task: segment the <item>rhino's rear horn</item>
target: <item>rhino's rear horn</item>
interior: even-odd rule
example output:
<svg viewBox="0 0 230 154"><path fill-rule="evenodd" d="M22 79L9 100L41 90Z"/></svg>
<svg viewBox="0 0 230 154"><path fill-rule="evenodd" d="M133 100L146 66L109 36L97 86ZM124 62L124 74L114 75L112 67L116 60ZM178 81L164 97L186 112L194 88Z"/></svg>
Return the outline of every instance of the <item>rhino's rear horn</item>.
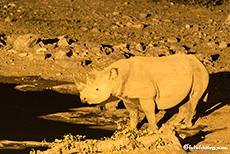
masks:
<svg viewBox="0 0 230 154"><path fill-rule="evenodd" d="M86 84L83 83L76 80L76 76L74 72L73 75L73 79L76 85L78 90L81 91L85 88Z"/></svg>

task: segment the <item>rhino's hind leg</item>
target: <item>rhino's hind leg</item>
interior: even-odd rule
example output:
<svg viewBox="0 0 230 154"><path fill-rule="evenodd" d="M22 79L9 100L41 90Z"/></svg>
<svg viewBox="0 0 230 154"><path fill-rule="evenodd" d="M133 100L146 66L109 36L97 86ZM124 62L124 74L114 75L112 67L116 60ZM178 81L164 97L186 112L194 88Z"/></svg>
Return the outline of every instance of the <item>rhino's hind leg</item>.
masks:
<svg viewBox="0 0 230 154"><path fill-rule="evenodd" d="M151 98L141 98L139 99L141 107L145 114L148 121L148 130L151 132L153 132L157 131L158 128L156 124L155 112L155 108L156 106L154 100Z"/></svg>
<svg viewBox="0 0 230 154"><path fill-rule="evenodd" d="M186 127L190 127L192 126L192 122L193 116L194 116L196 112L196 108L199 101L204 94L207 88L209 80L209 76L208 73L203 73L197 72L199 73L195 73L194 78L193 85L191 91L189 95L189 101L187 102L188 106L188 108L185 116L184 123Z"/></svg>

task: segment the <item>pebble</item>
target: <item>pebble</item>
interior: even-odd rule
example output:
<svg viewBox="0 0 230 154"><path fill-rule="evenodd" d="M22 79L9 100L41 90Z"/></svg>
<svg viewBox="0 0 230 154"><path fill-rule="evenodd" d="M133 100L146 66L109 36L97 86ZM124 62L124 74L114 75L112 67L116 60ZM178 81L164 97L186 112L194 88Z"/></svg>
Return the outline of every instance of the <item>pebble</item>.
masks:
<svg viewBox="0 0 230 154"><path fill-rule="evenodd" d="M123 15L122 18L126 20L131 20L133 18L127 15Z"/></svg>
<svg viewBox="0 0 230 154"><path fill-rule="evenodd" d="M27 56L29 60L44 60L45 58L44 54L38 53L40 54L30 54Z"/></svg>
<svg viewBox="0 0 230 154"><path fill-rule="evenodd" d="M150 15L146 13L141 13L140 12L139 17L143 19L148 17Z"/></svg>
<svg viewBox="0 0 230 154"><path fill-rule="evenodd" d="M212 48L217 46L218 45L214 42L208 42L207 45Z"/></svg>
<svg viewBox="0 0 230 154"><path fill-rule="evenodd" d="M133 27L133 24L130 22L129 21L126 25L126 27L130 27L129 28Z"/></svg>
<svg viewBox="0 0 230 154"><path fill-rule="evenodd" d="M84 27L81 27L80 29L85 32L88 31L88 28Z"/></svg>
<svg viewBox="0 0 230 154"><path fill-rule="evenodd" d="M5 22L11 22L13 20L9 17L6 17L5 20Z"/></svg>
<svg viewBox="0 0 230 154"><path fill-rule="evenodd" d="M116 29L120 27L117 25L113 25L112 24L111 29Z"/></svg>
<svg viewBox="0 0 230 154"><path fill-rule="evenodd" d="M28 53L20 53L19 55L20 57L24 57L28 56Z"/></svg>
<svg viewBox="0 0 230 154"><path fill-rule="evenodd" d="M119 12L114 12L112 13L115 17L116 16L120 14L122 13Z"/></svg>
<svg viewBox="0 0 230 154"><path fill-rule="evenodd" d="M8 50L8 52L14 54L19 53L15 50L12 49Z"/></svg>
<svg viewBox="0 0 230 154"><path fill-rule="evenodd" d="M186 24L185 27L186 28L188 29L192 27L192 25Z"/></svg>
<svg viewBox="0 0 230 154"><path fill-rule="evenodd" d="M65 52L61 50L57 51L54 55L55 59L62 59L67 58L66 52Z"/></svg>
<svg viewBox="0 0 230 154"><path fill-rule="evenodd" d="M105 35L111 35L111 33L107 31L106 30Z"/></svg>
<svg viewBox="0 0 230 154"><path fill-rule="evenodd" d="M224 49L228 47L228 44L225 42L223 41L219 43L219 47L220 49Z"/></svg>
<svg viewBox="0 0 230 154"><path fill-rule="evenodd" d="M57 73L56 76L60 76L64 74L62 73Z"/></svg>
<svg viewBox="0 0 230 154"><path fill-rule="evenodd" d="M139 52L143 52L143 48L141 44L139 42L136 46L136 48Z"/></svg>
<svg viewBox="0 0 230 154"><path fill-rule="evenodd" d="M167 42L172 43L177 43L178 41L179 40L175 37L170 37L172 38L169 38L168 37Z"/></svg>
<svg viewBox="0 0 230 154"><path fill-rule="evenodd" d="M17 37L18 38L12 40L13 42L13 49L14 49L20 52L24 51L28 51L29 50L34 46L35 46L37 41L39 38L37 35L31 34L27 34L25 35L21 35Z"/></svg>
<svg viewBox="0 0 230 154"><path fill-rule="evenodd" d="M144 24L134 24L133 27L137 29L143 29L144 28Z"/></svg>
<svg viewBox="0 0 230 154"><path fill-rule="evenodd" d="M40 48L36 50L36 53L45 52L48 50L45 48Z"/></svg>
<svg viewBox="0 0 230 154"><path fill-rule="evenodd" d="M99 29L95 28L94 27L91 31L95 33L99 33L101 31Z"/></svg>
<svg viewBox="0 0 230 154"><path fill-rule="evenodd" d="M59 41L58 42L58 46L69 46L69 45L65 37L66 36L62 36L58 37Z"/></svg>
<svg viewBox="0 0 230 154"><path fill-rule="evenodd" d="M227 18L224 23L228 25L230 25L230 15L228 15Z"/></svg>

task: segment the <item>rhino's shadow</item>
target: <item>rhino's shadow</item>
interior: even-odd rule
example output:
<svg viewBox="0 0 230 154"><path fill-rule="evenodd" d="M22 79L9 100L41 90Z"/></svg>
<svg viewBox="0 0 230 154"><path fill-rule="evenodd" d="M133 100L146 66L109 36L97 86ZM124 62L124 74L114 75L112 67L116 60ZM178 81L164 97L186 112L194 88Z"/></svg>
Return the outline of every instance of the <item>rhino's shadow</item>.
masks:
<svg viewBox="0 0 230 154"><path fill-rule="evenodd" d="M208 87L208 91L209 93L207 102L204 102L200 101L197 106L197 113L195 116L194 122L198 119L196 118L207 116L213 112L221 108L226 105L230 105L230 98L229 100L230 94L230 72L220 72L218 73L210 74L210 82Z"/></svg>

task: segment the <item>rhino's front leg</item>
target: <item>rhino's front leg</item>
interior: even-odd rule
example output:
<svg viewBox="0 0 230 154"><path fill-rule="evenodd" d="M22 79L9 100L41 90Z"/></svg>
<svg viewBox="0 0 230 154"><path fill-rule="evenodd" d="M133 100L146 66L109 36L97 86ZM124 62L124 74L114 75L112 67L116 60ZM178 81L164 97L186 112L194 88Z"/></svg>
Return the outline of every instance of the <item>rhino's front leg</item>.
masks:
<svg viewBox="0 0 230 154"><path fill-rule="evenodd" d="M138 108L137 104L134 102L129 101L125 101L123 100L125 106L129 113L130 118L130 122L131 128L136 128L138 123L138 119L139 115Z"/></svg>
<svg viewBox="0 0 230 154"><path fill-rule="evenodd" d="M151 132L153 132L157 131L158 128L156 124L155 112L155 108L156 106L154 100L151 98L141 98L139 99L141 107L145 114L148 121L148 130Z"/></svg>

